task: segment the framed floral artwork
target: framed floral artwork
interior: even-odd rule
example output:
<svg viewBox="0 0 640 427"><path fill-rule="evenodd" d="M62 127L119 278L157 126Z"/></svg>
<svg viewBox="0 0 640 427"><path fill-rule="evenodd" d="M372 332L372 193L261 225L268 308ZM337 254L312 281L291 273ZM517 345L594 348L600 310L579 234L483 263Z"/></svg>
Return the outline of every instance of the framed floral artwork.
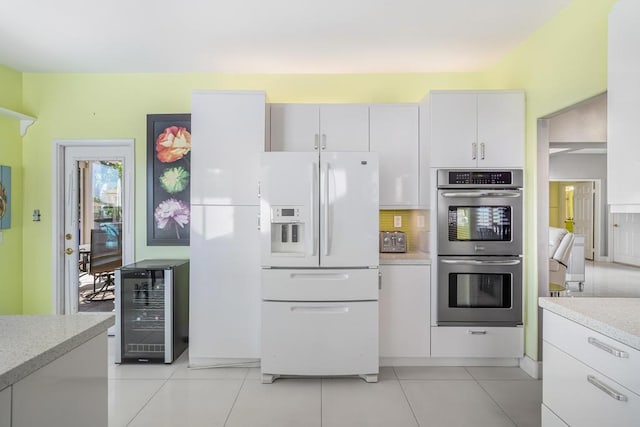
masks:
<svg viewBox="0 0 640 427"><path fill-rule="evenodd" d="M147 246L188 246L190 239L190 184L191 118L190 114L149 114L147 118Z"/></svg>
<svg viewBox="0 0 640 427"><path fill-rule="evenodd" d="M0 229L7 229L11 227L11 167L7 166L0 166Z"/></svg>

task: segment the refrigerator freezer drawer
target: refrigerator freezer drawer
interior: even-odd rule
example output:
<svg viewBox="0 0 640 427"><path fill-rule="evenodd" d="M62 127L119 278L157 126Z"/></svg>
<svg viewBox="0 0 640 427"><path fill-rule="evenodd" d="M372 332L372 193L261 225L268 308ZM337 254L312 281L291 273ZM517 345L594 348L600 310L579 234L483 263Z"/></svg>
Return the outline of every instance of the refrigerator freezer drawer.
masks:
<svg viewBox="0 0 640 427"><path fill-rule="evenodd" d="M317 303L274 302L265 301L262 305L262 353L261 366L263 374L286 375L358 375L378 373L378 301L354 302Z"/></svg>
<svg viewBox="0 0 640 427"><path fill-rule="evenodd" d="M263 269L262 274L262 299L280 301L351 301L378 300L378 269Z"/></svg>

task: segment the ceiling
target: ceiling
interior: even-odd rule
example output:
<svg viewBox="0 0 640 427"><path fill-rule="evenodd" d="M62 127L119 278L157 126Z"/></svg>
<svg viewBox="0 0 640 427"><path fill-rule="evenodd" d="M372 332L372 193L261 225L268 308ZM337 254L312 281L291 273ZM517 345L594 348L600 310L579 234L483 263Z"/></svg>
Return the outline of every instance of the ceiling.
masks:
<svg viewBox="0 0 640 427"><path fill-rule="evenodd" d="M242 73L373 73L396 72L457 72L482 70L494 63L572 1L570 0L286 0L114 0L106 1L84 0L9 0L0 2L0 63L22 72L215 72Z"/></svg>

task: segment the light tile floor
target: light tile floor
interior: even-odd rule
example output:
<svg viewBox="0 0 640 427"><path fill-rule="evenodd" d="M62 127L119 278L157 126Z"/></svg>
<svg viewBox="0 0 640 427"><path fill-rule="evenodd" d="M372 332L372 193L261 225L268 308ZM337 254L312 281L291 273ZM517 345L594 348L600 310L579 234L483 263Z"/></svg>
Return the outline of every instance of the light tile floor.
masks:
<svg viewBox="0 0 640 427"><path fill-rule="evenodd" d="M566 296L581 297L640 297L640 267L637 267L614 263L586 261L585 268L585 276L584 291L578 292L578 282L570 282Z"/></svg>
<svg viewBox="0 0 640 427"><path fill-rule="evenodd" d="M383 367L378 384L369 384L358 378L280 379L269 385L261 384L259 368L189 369L187 351L173 365L114 365L114 337L109 337L109 427L173 426L284 427L338 427L379 426L383 427L424 426L472 426L476 427L513 426L539 426L542 385L518 368L480 367Z"/></svg>

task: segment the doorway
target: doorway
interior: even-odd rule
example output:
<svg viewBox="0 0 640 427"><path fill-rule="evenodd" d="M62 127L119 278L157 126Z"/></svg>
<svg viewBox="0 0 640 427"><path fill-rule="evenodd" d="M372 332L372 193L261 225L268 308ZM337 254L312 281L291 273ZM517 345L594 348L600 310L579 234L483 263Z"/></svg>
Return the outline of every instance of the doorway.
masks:
<svg viewBox="0 0 640 427"><path fill-rule="evenodd" d="M54 191L53 212L54 234L53 238L54 254L54 311L57 315L91 311L113 311L113 270L119 266L133 262L134 239L133 228L133 216L134 161L133 140L54 140Z"/></svg>
<svg viewBox="0 0 640 427"><path fill-rule="evenodd" d="M549 227L565 228L574 234L584 236L584 258L592 261L596 258L601 258L602 247L600 226L602 222L602 209L598 209L602 205L601 184L600 179L588 180L570 181L550 179L549 184ZM606 205L602 208L606 210Z"/></svg>

